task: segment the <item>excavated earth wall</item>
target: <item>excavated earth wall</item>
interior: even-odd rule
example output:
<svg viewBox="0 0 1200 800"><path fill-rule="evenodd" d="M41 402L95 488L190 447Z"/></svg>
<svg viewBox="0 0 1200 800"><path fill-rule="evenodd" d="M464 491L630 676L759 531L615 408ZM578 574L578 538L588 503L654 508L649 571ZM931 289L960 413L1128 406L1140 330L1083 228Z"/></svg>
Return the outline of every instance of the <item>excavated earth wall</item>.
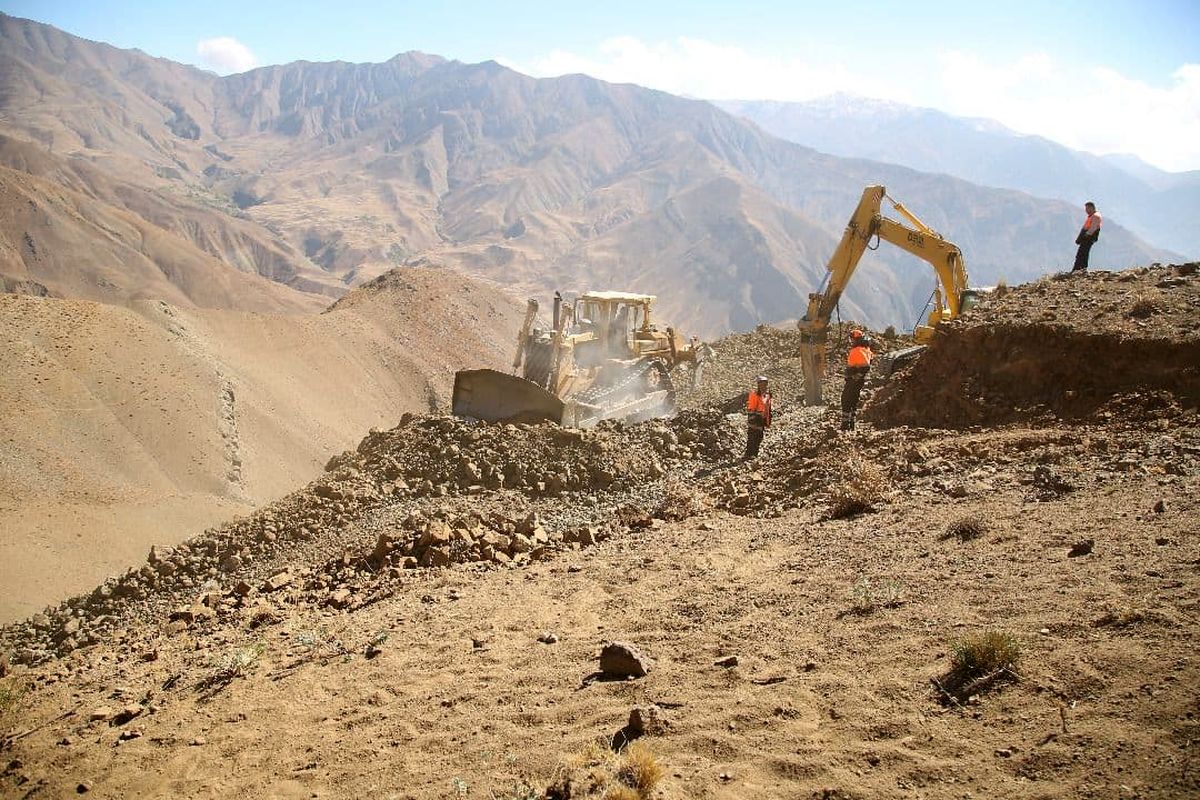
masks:
<svg viewBox="0 0 1200 800"><path fill-rule="evenodd" d="M1200 332L1185 321L1200 318L1200 281L1194 264L1122 272L1049 278L996 297L940 334L926 354L912 366L906 378L883 385L863 412L863 418L879 426L906 425L955 429L1057 418L1066 420L1103 419L1175 407L1194 408L1200 403Z"/></svg>

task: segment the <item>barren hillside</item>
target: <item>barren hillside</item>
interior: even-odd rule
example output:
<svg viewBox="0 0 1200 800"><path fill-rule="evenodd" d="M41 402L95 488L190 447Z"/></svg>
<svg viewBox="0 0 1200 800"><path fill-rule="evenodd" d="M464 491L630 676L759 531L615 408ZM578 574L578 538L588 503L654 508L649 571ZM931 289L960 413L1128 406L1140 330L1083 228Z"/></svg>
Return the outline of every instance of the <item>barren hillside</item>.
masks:
<svg viewBox="0 0 1200 800"><path fill-rule="evenodd" d="M75 795L177 797L224 795L560 798L963 798L1191 798L1200 792L1197 647L1200 604L1200 428L1192 327L1200 286L1196 265L1075 276L1013 288L944 331L897 388L884 389L861 431L838 434L834 409L788 406L800 393L786 332L766 330L725 340L687 410L671 420L577 432L546 425L472 425L441 416L409 415L332 460L320 479L243 519L171 549L161 548L121 577L2 632L12 671L4 680L2 791L14 797ZM917 426L904 397L943 371L971 365L959 391L1011 400L1011 413L947 418L945 428ZM774 376L782 407L759 460L738 464L744 422L720 407L744 389L747 366ZM1113 352L1139 347L1139 357L1079 376L1069 388L1051 382L1065 346L1084 336ZM1108 386L1106 400L1087 406L1070 399ZM625 658L597 658L613 640L627 643Z"/></svg>
<svg viewBox="0 0 1200 800"><path fill-rule="evenodd" d="M0 406L8 413L0 456L0 508L6 520L0 560L0 620L11 621L69 593L80 591L141 557L151 544L168 545L285 493L314 476L329 457L353 443L371 426L393 426L402 413L447 405L454 370L464 365L503 366L509 362L522 308L503 292L445 270L408 269L352 293L322 315L262 314L182 308L162 301L136 303L130 308L79 301L0 295L0 342L8 355L0 379Z"/></svg>
<svg viewBox="0 0 1200 800"><path fill-rule="evenodd" d="M824 267L865 185L881 184L965 251L975 285L1025 281L1067 264L1078 223L1078 207L876 162L838 158L777 139L707 103L576 75L538 81L491 62L464 64L418 53L404 53L380 64L292 63L224 77L82 39L30 21L0 15L0 134L66 162L46 171L31 154L18 159L47 180L60 175L75 190L120 179L121 192L94 188L90 196L136 214L238 270L252 270L301 290L325 292L363 282L399 264L442 264L535 294L612 285L659 294L664 315L705 336L795 317L824 275ZM843 300L845 314L878 324L910 325L933 286L931 270L907 256L884 247L869 256ZM1112 217L1092 259L1097 267L1124 267L1170 256L1133 236ZM26 230L4 231L15 254Z"/></svg>
<svg viewBox="0 0 1200 800"><path fill-rule="evenodd" d="M252 272L247 274L137 215L28 174L0 167L0 289L7 293L65 297L117 304L154 299L179 305L263 311L316 311L324 304L318 296L299 293Z"/></svg>

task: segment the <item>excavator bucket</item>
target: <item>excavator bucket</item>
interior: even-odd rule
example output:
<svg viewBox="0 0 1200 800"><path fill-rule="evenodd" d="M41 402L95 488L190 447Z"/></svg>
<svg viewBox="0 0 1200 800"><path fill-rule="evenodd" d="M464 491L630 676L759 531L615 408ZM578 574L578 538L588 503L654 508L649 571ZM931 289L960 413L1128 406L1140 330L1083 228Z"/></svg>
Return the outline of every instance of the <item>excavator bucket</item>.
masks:
<svg viewBox="0 0 1200 800"><path fill-rule="evenodd" d="M535 422L544 421L563 422L564 402L553 394L532 382L516 376L489 369L460 371L456 373L452 401L452 413L457 416L492 422Z"/></svg>

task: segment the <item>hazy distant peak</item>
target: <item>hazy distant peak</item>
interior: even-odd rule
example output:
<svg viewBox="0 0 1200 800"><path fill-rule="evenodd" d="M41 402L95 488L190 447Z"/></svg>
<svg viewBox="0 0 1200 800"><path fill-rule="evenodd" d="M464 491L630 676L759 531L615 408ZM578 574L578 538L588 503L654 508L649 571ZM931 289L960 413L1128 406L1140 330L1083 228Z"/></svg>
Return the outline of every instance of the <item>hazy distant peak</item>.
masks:
<svg viewBox="0 0 1200 800"><path fill-rule="evenodd" d="M437 55L414 50L399 53L389 59L386 63L393 65L400 65L412 68L414 72L421 72L446 63L446 59Z"/></svg>
<svg viewBox="0 0 1200 800"><path fill-rule="evenodd" d="M832 94L809 101L807 105L814 109L847 114L869 114L874 115L890 113L896 115L927 110L887 100L867 97L845 92L837 92Z"/></svg>

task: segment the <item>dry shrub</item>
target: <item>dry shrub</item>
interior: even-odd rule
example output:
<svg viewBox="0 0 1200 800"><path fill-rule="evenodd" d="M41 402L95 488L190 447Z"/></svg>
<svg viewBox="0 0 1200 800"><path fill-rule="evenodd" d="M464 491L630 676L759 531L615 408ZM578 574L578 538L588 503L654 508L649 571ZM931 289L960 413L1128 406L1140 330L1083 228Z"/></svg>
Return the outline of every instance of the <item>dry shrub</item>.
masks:
<svg viewBox="0 0 1200 800"><path fill-rule="evenodd" d="M989 522L981 516L975 515L971 515L960 518L949 524L939 540L945 540L956 538L961 541L970 541L986 534L990 528Z"/></svg>
<svg viewBox="0 0 1200 800"><path fill-rule="evenodd" d="M618 780L637 791L637 796L643 798L649 797L663 776L664 770L648 747L640 743L633 743L622 752L621 764L617 773Z"/></svg>
<svg viewBox="0 0 1200 800"><path fill-rule="evenodd" d="M4 715L16 708L27 691L27 687L15 678L0 681L0 716Z"/></svg>
<svg viewBox="0 0 1200 800"><path fill-rule="evenodd" d="M1138 319L1149 317L1161 311L1161 304L1155 298L1142 297L1134 302L1126 313L1126 317Z"/></svg>
<svg viewBox="0 0 1200 800"><path fill-rule="evenodd" d="M951 667L949 672L939 680L933 681L946 698L956 701L965 700L1002 682L1018 679L1015 667L1020 655L1020 644L1014 636L1005 632L989 631L955 640L951 643Z"/></svg>
<svg viewBox="0 0 1200 800"><path fill-rule="evenodd" d="M603 800L640 800L641 796L637 791L629 787L622 786L607 790L603 797Z"/></svg>
<svg viewBox="0 0 1200 800"><path fill-rule="evenodd" d="M1019 642L1011 634L995 631L989 631L984 633L966 637L956 640L952 643L952 668L963 672L970 677L976 677L1015 666L1020 654Z"/></svg>
<svg viewBox="0 0 1200 800"><path fill-rule="evenodd" d="M1107 627L1122 628L1145 621L1148 615L1142 611L1124 606L1107 612L1092 624L1096 627Z"/></svg>
<svg viewBox="0 0 1200 800"><path fill-rule="evenodd" d="M198 688L218 691L237 678L247 676L265 650L265 646L262 642L251 645L233 648L218 656L210 657L209 668L198 684Z"/></svg>
<svg viewBox="0 0 1200 800"><path fill-rule="evenodd" d="M712 505L711 498L692 484L676 479L668 479L664 484L662 497L654 516L667 520L683 520L705 512L711 509Z"/></svg>
<svg viewBox="0 0 1200 800"><path fill-rule="evenodd" d="M843 460L837 471L837 477L832 483L829 490L831 505L829 515L831 519L840 519L875 510L882 501L888 484L885 474L876 464L856 454L853 454Z"/></svg>
<svg viewBox="0 0 1200 800"><path fill-rule="evenodd" d="M620 752L615 752L606 744L594 741L559 767L556 778L546 790L544 795L547 800L649 800L664 774L664 769L650 749L643 744L635 742Z"/></svg>

